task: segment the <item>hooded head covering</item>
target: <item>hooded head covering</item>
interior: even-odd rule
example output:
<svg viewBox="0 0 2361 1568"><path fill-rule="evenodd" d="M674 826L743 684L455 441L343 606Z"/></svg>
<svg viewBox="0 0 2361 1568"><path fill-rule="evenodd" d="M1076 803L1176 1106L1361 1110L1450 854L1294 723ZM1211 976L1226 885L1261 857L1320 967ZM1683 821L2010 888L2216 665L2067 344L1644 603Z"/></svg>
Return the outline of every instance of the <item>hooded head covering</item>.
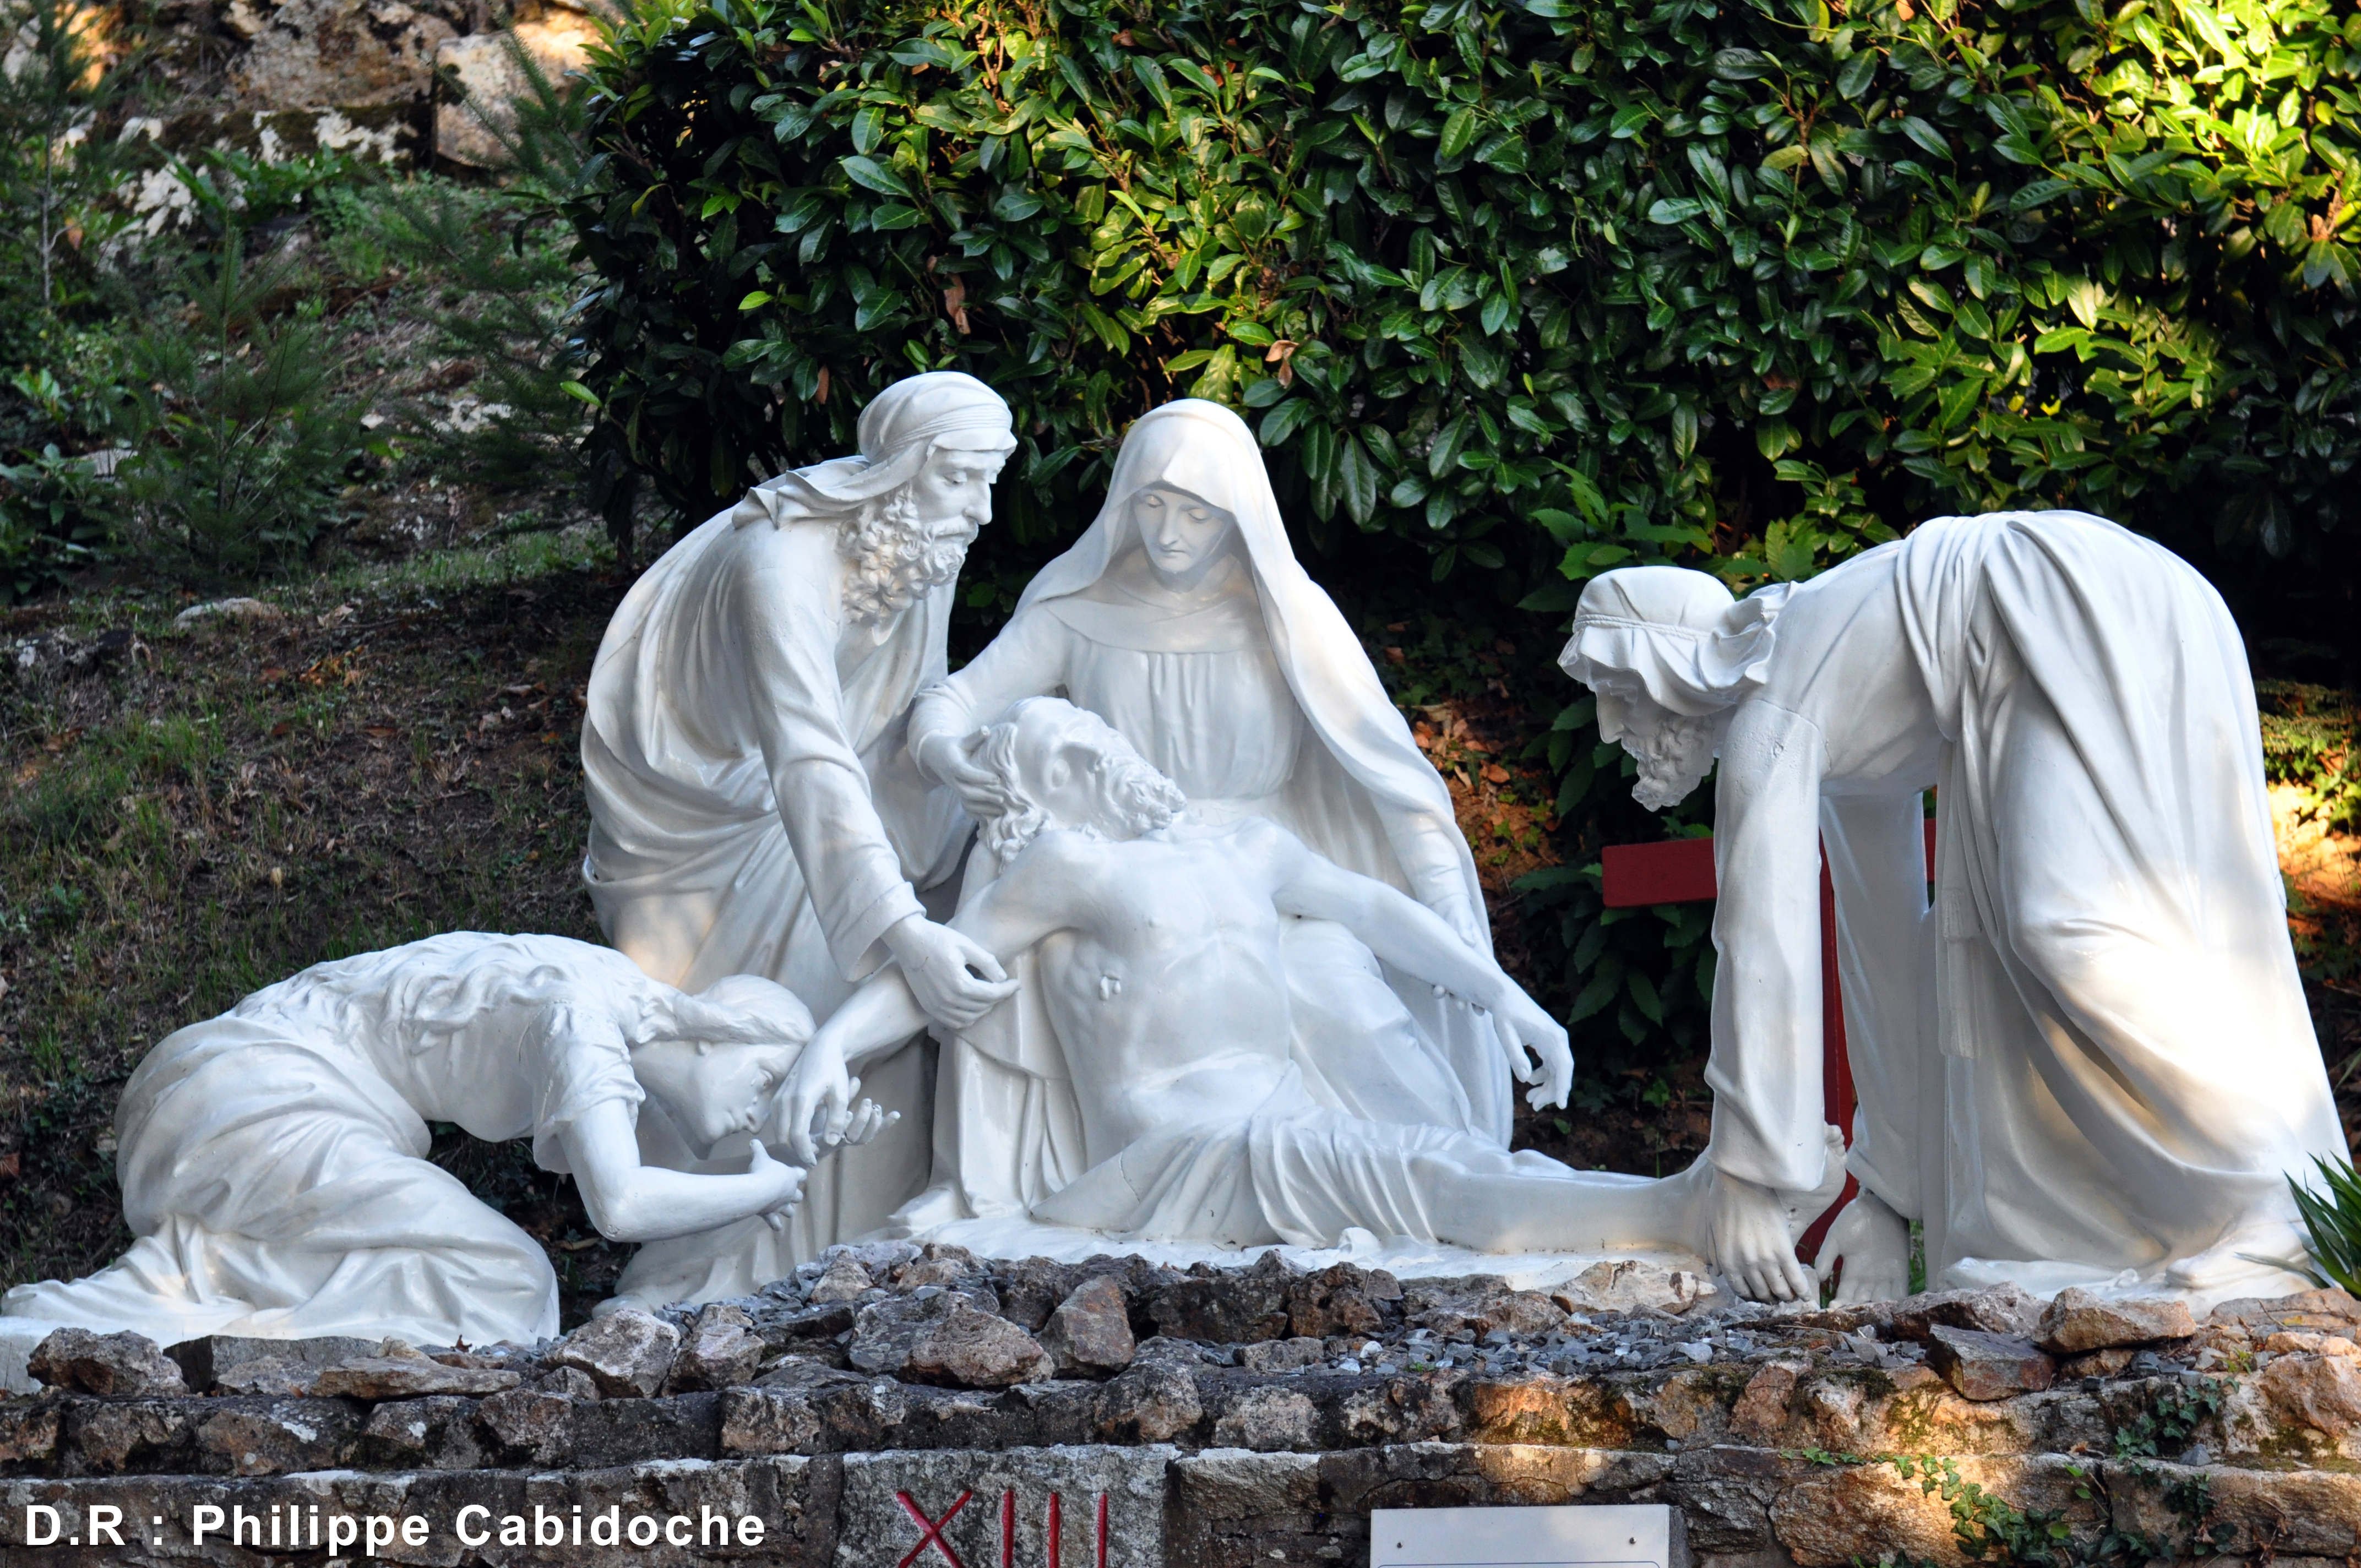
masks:
<svg viewBox="0 0 2361 1568"><path fill-rule="evenodd" d="M777 523L796 517L833 517L856 511L862 503L891 493L915 478L929 455L939 448L1005 454L1015 449L1012 415L1004 400L983 382L960 371L935 371L910 377L888 386L862 410L857 425L861 454L780 475L752 488L736 510L733 520L739 528L764 519Z"/></svg>
<svg viewBox="0 0 2361 1568"><path fill-rule="evenodd" d="M1288 540L1257 442L1241 418L1220 404L1191 398L1156 408L1131 426L1118 455L1104 506L1076 544L1037 575L1019 601L1018 615L1033 604L1082 593L1140 543L1129 512L1132 496L1153 484L1177 488L1234 514L1270 648L1307 721L1346 775L1379 804L1424 816L1455 844L1470 906L1480 916L1485 906L1473 860L1456 827L1447 786L1414 742L1356 638L1329 597L1305 574ZM1372 844L1384 844L1386 834L1371 814L1354 832ZM1332 859L1351 865L1363 859L1315 842Z"/></svg>
<svg viewBox="0 0 2361 1568"><path fill-rule="evenodd" d="M1655 705L1679 716L1697 718L1728 709L1763 685L1773 649L1775 620L1793 585L1773 585L1741 601L1717 578L1700 571L1652 565L1611 570L1591 580L1580 598L1570 639L1558 660L1565 673L1597 692L1602 739L1619 740L1632 694L1616 689L1619 676L1636 680Z"/></svg>

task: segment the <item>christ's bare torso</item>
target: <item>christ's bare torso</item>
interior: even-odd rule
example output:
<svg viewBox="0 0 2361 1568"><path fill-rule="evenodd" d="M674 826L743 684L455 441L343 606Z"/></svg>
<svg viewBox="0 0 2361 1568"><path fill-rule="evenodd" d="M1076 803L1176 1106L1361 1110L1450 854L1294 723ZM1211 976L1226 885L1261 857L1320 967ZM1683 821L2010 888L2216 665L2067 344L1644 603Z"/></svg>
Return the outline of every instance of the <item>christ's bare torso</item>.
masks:
<svg viewBox="0 0 2361 1568"><path fill-rule="evenodd" d="M1067 832L1045 836L1043 843L1072 882L1061 898L1063 926L1036 948L1050 1013L1081 1102L1089 1160L1105 1159L1152 1130L1211 1121L1235 1123L1264 1102L1285 1075L1292 1030L1268 859L1254 852L1261 836L1250 829L1207 829L1186 824L1140 839L1113 843Z"/></svg>

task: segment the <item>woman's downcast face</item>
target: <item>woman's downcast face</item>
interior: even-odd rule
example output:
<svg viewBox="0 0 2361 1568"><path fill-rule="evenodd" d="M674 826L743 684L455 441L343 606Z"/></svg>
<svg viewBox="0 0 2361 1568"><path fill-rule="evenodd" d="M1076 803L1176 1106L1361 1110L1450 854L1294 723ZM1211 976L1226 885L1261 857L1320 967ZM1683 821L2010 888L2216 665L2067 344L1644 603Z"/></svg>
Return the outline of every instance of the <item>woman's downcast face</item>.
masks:
<svg viewBox="0 0 2361 1568"><path fill-rule="evenodd" d="M1159 577L1172 584L1178 579L1194 579L1221 554L1235 526L1234 514L1181 489L1154 484L1135 493L1130 510L1146 555Z"/></svg>

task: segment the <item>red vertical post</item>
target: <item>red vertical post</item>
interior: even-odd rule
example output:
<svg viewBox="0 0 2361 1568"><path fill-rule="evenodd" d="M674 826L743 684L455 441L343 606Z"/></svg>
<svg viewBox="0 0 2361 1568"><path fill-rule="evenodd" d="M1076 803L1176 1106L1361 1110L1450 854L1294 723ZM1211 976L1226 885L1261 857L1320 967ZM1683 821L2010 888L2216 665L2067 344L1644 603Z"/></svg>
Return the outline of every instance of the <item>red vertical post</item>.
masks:
<svg viewBox="0 0 2361 1568"><path fill-rule="evenodd" d="M1822 995L1822 1058L1824 1118L1841 1129L1849 1147L1852 1137L1856 1102L1850 1069L1838 952L1838 927L1832 880L1826 862L1826 848L1823 844L1819 884L1819 900ZM1835 1217L1858 1191L1858 1182L1849 1174L1837 1201L1808 1226L1797 1243L1797 1256L1807 1264L1816 1256Z"/></svg>

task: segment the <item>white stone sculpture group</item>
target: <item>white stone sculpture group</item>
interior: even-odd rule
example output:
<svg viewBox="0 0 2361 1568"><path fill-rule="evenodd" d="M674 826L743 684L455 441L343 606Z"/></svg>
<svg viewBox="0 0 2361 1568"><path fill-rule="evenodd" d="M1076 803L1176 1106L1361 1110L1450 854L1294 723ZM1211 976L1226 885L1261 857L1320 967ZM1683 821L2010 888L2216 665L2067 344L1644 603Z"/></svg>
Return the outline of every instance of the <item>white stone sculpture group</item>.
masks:
<svg viewBox="0 0 2361 1568"><path fill-rule="evenodd" d="M2287 938L2244 654L2219 598L2178 559L2107 521L2066 512L1942 520L1808 582L1734 598L1708 575L1656 566L1606 573L1585 591L1563 663L1597 694L1601 733L1631 751L1647 806L1684 797L1719 759L1711 1146L1690 1170L1658 1179L1581 1171L1508 1147L1513 1077L1535 1104L1565 1105L1573 1070L1566 1035L1494 962L1483 894L1449 798L1340 613L1292 556L1254 437L1227 409L1183 400L1132 426L1097 521L1034 581L999 638L955 675L944 654L955 580L1014 442L1006 405L972 378L933 372L890 386L860 418L861 455L774 478L676 544L629 593L597 654L582 742L593 827L584 875L611 948L546 937L456 934L317 967L167 1038L131 1079L116 1124L130 1252L97 1276L10 1291L5 1314L181 1339L206 1332L528 1341L555 1329L556 1286L541 1246L426 1159L428 1120L533 1144L543 1167L573 1174L601 1232L642 1244L618 1290L643 1305L745 1294L831 1243L876 1233L1193 1251L1370 1243L1516 1255L1699 1255L1750 1296L1815 1297L1795 1240L1850 1168L1862 1186L1822 1252L1850 1299L1902 1294L1916 1221L1930 1280L2224 1295L2285 1288L2302 1245L2285 1178L2345 1149ZM1849 1153L1822 1123L1817 875L1823 847L1837 889L1840 969L1861 1110ZM1920 850L1927 790L1941 801L1931 896Z"/></svg>

